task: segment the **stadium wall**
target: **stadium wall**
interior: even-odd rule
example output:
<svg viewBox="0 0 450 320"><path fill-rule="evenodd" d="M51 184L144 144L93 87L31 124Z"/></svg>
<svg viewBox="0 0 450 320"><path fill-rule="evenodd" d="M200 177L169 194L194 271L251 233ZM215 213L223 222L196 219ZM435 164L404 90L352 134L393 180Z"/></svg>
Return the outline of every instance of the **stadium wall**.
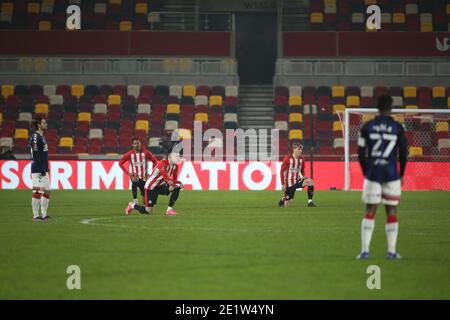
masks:
<svg viewBox="0 0 450 320"><path fill-rule="evenodd" d="M43 55L47 56L58 55L69 55L73 56L88 55L127 56L214 56L226 57L230 55L230 32L146 32L132 31L128 32L118 31L88 31L78 32L56 31L8 31L0 31L0 55Z"/></svg>
<svg viewBox="0 0 450 320"><path fill-rule="evenodd" d="M184 162L180 169L179 178L188 190L281 190L279 172L282 162ZM50 173L52 189L66 190L70 189L83 190L117 190L130 189L130 181L122 172L117 161L50 161ZM412 162L408 164L403 190L450 190L450 162ZM19 160L17 161L0 161L0 189L31 189L30 161ZM315 161L314 166L314 179L317 190L344 189L344 161ZM359 191L362 187L363 177L362 177L358 162L351 162L351 189ZM306 171L310 170L308 161Z"/></svg>

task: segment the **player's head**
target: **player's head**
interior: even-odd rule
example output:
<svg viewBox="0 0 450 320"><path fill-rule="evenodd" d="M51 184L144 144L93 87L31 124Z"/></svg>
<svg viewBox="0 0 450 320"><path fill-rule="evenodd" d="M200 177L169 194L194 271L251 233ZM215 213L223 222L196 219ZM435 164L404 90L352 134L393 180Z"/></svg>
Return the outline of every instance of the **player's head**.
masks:
<svg viewBox="0 0 450 320"><path fill-rule="evenodd" d="M140 138L134 137L132 139L132 147L134 151L139 152L141 148L141 143L139 139Z"/></svg>
<svg viewBox="0 0 450 320"><path fill-rule="evenodd" d="M291 146L293 155L296 156L300 156L302 153L303 149L303 145L297 142L294 142Z"/></svg>
<svg viewBox="0 0 450 320"><path fill-rule="evenodd" d="M41 131L45 131L47 128L47 123L45 118L39 117L37 117L33 120L32 125L33 129L36 131L40 130Z"/></svg>
<svg viewBox="0 0 450 320"><path fill-rule="evenodd" d="M389 95L382 95L378 97L377 104L377 109L378 109L380 114L390 114L390 113L392 109L393 100L391 96Z"/></svg>

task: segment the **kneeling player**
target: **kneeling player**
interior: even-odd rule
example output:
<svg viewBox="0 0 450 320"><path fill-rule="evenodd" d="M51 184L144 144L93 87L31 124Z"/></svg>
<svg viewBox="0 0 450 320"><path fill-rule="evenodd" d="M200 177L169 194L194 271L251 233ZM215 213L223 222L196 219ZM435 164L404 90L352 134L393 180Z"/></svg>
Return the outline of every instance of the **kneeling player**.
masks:
<svg viewBox="0 0 450 320"><path fill-rule="evenodd" d="M292 155L284 157L280 172L281 182L284 193L278 204L281 207L285 207L290 206L292 201L294 198L296 189L307 187L308 201L308 207L316 207L312 199L314 191L314 183L313 179L304 176L305 161L303 156L301 156L303 147L300 143L292 143Z"/></svg>
<svg viewBox="0 0 450 320"><path fill-rule="evenodd" d="M129 215L134 208L143 214L152 213L154 206L157 202L158 195L170 195L169 203L166 212L167 215L175 215L176 213L173 208L178 198L180 191L183 187L183 184L179 181L177 181L178 171L178 165L180 162L180 154L171 151L167 158L158 162L149 176L145 185L145 205L140 205L130 202L125 210L125 214Z"/></svg>
<svg viewBox="0 0 450 320"><path fill-rule="evenodd" d="M358 154L361 167L365 177L362 199L366 206L366 211L361 226L361 251L356 259L367 259L369 255L369 248L375 223L374 219L378 204L384 203L387 215L386 233L388 248L387 259L397 259L401 258L396 249L398 230L398 223L396 211L401 195L401 180L404 174L407 160L407 144L403 126L391 117L392 100L391 96L380 96L377 105L380 114L374 119L366 123L360 130L358 141ZM397 168L397 152L399 157L400 173Z"/></svg>

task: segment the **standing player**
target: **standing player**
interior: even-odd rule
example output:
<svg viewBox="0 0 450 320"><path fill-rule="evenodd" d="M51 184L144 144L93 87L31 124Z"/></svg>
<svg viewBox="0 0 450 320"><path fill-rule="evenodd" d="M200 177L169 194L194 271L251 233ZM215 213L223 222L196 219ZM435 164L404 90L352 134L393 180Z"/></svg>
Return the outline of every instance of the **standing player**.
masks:
<svg viewBox="0 0 450 320"><path fill-rule="evenodd" d="M284 195L281 199L278 204L281 207L285 207L289 206L294 198L296 189L307 186L308 202L308 207L316 207L312 199L314 191L314 181L310 178L305 177L304 168L305 170L305 158L301 155L304 147L299 143L292 143L292 153L290 156L286 156L283 161L280 172L282 188L284 192Z"/></svg>
<svg viewBox="0 0 450 320"><path fill-rule="evenodd" d="M175 215L176 213L173 208L178 198L180 190L183 188L183 184L177 180L178 174L178 165L181 161L179 153L170 150L166 159L157 162L147 180L145 184L145 203L143 206L130 202L125 210L125 214L129 215L134 208L143 214L153 213L153 206L157 203L158 194L166 195L170 195L169 203L166 212L167 215Z"/></svg>
<svg viewBox="0 0 450 320"><path fill-rule="evenodd" d="M359 161L365 178L364 183L362 199L366 206L366 212L361 225L361 251L356 259L367 259L369 255L369 247L375 223L374 219L378 204L383 203L387 214L386 232L388 248L387 259L397 259L401 258L396 249L398 230L398 222L396 214L396 208L399 203L401 192L401 180L404 175L407 159L407 143L403 126L390 116L393 101L390 96L384 95L379 97L377 104L379 115L374 119L366 123L360 130L358 141L358 151ZM397 152L399 157L400 173L397 168Z"/></svg>
<svg viewBox="0 0 450 320"><path fill-rule="evenodd" d="M138 204L137 193L138 187L143 198L145 194L144 188L148 173L148 161L153 162L153 167L157 164L157 160L151 152L145 149L141 149L141 143L139 139L133 136L132 141L132 146L131 150L124 154L119 163L119 165L124 172L130 177L132 183L132 187L133 203ZM131 172L129 172L125 166L126 161L130 162L131 168Z"/></svg>
<svg viewBox="0 0 450 320"><path fill-rule="evenodd" d="M44 136L44 133L47 128L47 123L45 119L38 117L32 123L34 131L30 138L29 142L32 160L31 168L32 184L32 203L33 221L39 221L46 220L50 217L47 214L47 210L49 205L50 191L49 169L48 160L48 146ZM40 211L42 216L40 216L39 211Z"/></svg>

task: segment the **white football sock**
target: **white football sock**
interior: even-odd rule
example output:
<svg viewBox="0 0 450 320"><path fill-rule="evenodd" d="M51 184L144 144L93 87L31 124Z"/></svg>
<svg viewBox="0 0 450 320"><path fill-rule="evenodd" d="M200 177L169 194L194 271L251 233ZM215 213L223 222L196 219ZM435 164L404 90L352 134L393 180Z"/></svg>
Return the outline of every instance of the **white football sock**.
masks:
<svg viewBox="0 0 450 320"><path fill-rule="evenodd" d="M138 199L133 199L133 204L138 204Z"/></svg>
<svg viewBox="0 0 450 320"><path fill-rule="evenodd" d="M369 219L365 218L362 220L361 227L361 252L369 252L369 249L371 240L375 225L375 220L373 219Z"/></svg>
<svg viewBox="0 0 450 320"><path fill-rule="evenodd" d="M312 199L308 199L308 204L313 202L313 200Z"/></svg>
<svg viewBox="0 0 450 320"><path fill-rule="evenodd" d="M49 198L42 196L40 201L41 209L41 213L43 217L46 217L47 215L47 211L49 204Z"/></svg>
<svg viewBox="0 0 450 320"><path fill-rule="evenodd" d="M398 226L399 228L398 222L394 222L392 223L387 223L385 227L387 240L388 246L388 252L392 253L396 253L396 245L398 233Z"/></svg>
<svg viewBox="0 0 450 320"><path fill-rule="evenodd" d="M41 200L33 197L32 200L32 204L33 218L35 218L39 217L39 212Z"/></svg>

